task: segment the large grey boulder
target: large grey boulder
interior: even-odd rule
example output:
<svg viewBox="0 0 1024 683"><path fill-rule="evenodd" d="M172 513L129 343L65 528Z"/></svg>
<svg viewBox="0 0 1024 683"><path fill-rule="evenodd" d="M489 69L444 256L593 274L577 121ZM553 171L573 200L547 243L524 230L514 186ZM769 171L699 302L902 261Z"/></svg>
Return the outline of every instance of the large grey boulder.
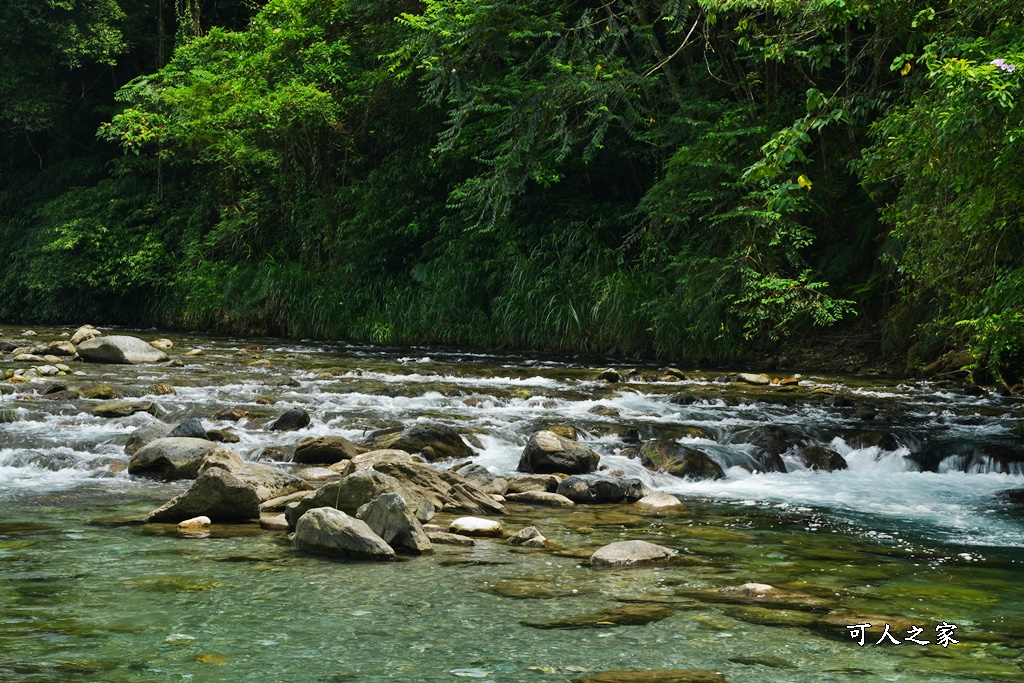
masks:
<svg viewBox="0 0 1024 683"><path fill-rule="evenodd" d="M165 361L169 358L165 353L156 349L142 339L125 335L114 335L89 339L77 344L78 355L85 361L99 363L128 364L155 363Z"/></svg>
<svg viewBox="0 0 1024 683"><path fill-rule="evenodd" d="M327 435L318 437L306 439L300 442L296 448L293 462L301 464L333 464L343 460L350 460L363 451L346 438L338 435Z"/></svg>
<svg viewBox="0 0 1024 683"><path fill-rule="evenodd" d="M384 560L396 560L395 551L363 521L334 508L323 507L313 509L304 514L298 521L292 543L294 547L307 551L338 556L353 559Z"/></svg>
<svg viewBox="0 0 1024 683"><path fill-rule="evenodd" d="M242 467L235 470L231 473L240 480L249 484L253 487L261 503L309 490L311 486L300 478L271 465L254 463L247 463Z"/></svg>
<svg viewBox="0 0 1024 683"><path fill-rule="evenodd" d="M634 502L653 492L638 478L611 477L596 475L572 475L561 482L557 489L557 493L577 503L609 503Z"/></svg>
<svg viewBox="0 0 1024 683"><path fill-rule="evenodd" d="M419 454L428 461L436 461L450 459L461 459L471 457L475 454L453 427L434 423L416 423L397 433L387 433L374 438L369 445L373 450L388 449L403 450L412 454Z"/></svg>
<svg viewBox="0 0 1024 683"><path fill-rule="evenodd" d="M679 554L675 550L640 540L631 540L612 543L601 548L594 552L590 559L590 563L595 566L629 566L669 561L675 558Z"/></svg>
<svg viewBox="0 0 1024 683"><path fill-rule="evenodd" d="M168 437L172 430L172 426L162 423L154 423L137 428L130 434L125 445L125 453L128 455L133 455L139 450L148 444L156 440Z"/></svg>
<svg viewBox="0 0 1024 683"><path fill-rule="evenodd" d="M398 493L385 493L374 500L360 507L355 517L366 522L372 530L394 549L402 549L416 554L431 553L433 548L420 523L409 510L404 499Z"/></svg>
<svg viewBox="0 0 1024 683"><path fill-rule="evenodd" d="M574 441L557 435L550 431L542 430L533 434L525 447L518 466L518 471L530 473L549 473L586 474L596 470L600 456L590 449Z"/></svg>
<svg viewBox="0 0 1024 683"><path fill-rule="evenodd" d="M128 467L129 474L164 480L195 479L203 472L211 468L234 470L242 467L244 463L237 454L211 441L184 437L169 437L154 440L136 452L130 460Z"/></svg>
<svg viewBox="0 0 1024 683"><path fill-rule="evenodd" d="M786 467L781 457L783 453L798 446L806 445L807 439L800 434L789 428L777 425L764 425L753 428L745 434L739 435L743 442L751 444L755 447L754 452L754 457L763 472L787 472Z"/></svg>
<svg viewBox="0 0 1024 683"><path fill-rule="evenodd" d="M387 493L397 493L402 497L418 519L425 522L432 518L435 511L434 505L417 492L402 485L397 479L372 469L364 469L356 472L338 481L329 482L316 491L314 495L288 505L285 510L286 517L290 526L295 526L304 513L312 509L322 507L331 507L355 516L360 507Z"/></svg>
<svg viewBox="0 0 1024 683"><path fill-rule="evenodd" d="M178 523L184 520L203 515L215 522L241 522L259 518L260 499L255 487L249 483L220 468L213 468L202 473L189 489L153 512L147 518L148 522Z"/></svg>
<svg viewBox="0 0 1024 683"><path fill-rule="evenodd" d="M641 462L649 469L666 472L678 477L698 480L726 478L721 467L705 453L696 449L683 446L674 441L665 439L659 439L644 443L640 449Z"/></svg>

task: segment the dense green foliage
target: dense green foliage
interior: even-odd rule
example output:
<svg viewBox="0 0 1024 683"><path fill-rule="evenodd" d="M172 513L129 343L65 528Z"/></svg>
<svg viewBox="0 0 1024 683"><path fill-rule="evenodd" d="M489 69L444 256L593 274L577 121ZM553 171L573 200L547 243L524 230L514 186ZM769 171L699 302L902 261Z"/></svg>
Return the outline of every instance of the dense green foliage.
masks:
<svg viewBox="0 0 1024 683"><path fill-rule="evenodd" d="M1021 217L1019 84L1024 75L1024 11L1015 3L835 0L439 1L280 0L221 3L13 0L0 13L14 29L3 39L0 132L7 172L0 181L0 239L8 248L0 309L3 318L130 321L331 338L640 353L719 360L827 325L885 321L886 345L897 350L920 338L934 349L965 342L1008 381L1016 381L1024 352L1024 253Z"/></svg>

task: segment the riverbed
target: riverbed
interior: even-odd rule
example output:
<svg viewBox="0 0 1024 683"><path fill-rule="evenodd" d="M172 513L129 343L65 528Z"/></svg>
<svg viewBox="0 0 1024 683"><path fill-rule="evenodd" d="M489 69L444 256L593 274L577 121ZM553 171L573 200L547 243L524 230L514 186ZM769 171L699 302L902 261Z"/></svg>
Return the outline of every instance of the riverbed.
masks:
<svg viewBox="0 0 1024 683"><path fill-rule="evenodd" d="M68 362L73 374L0 384L0 681L456 681L573 681L615 670L695 670L718 672L730 682L1021 680L1024 675L1024 511L1001 492L1024 486L1019 428L1022 400L942 382L770 372L767 386L743 381L732 371L587 359L132 331L143 339L169 338L172 364L121 366ZM246 460L279 459L304 438L336 433L359 443L378 430L427 421L455 426L473 448L473 461L498 474L513 473L530 433L555 425L576 427L581 442L600 453L603 470L679 496L686 510L653 516L632 505L581 505L565 510L514 504L500 520L507 534L535 525L551 542L546 550L518 549L497 538L468 547L436 545L434 554L385 564L338 561L294 551L284 534L250 525L216 525L206 534L180 534L173 526L140 524L144 515L187 487L128 476L123 445L134 429L159 421L174 424L192 415L240 437L230 448ZM811 470L787 453L785 473L755 471L743 435L761 425L780 425L840 454L849 468L833 472ZM648 470L632 455L639 441L667 438L709 454L725 469L725 479L695 482ZM94 399L45 400L40 393L53 384L107 383L124 396L154 401L154 412L113 419L93 416ZM679 562L642 568L594 570L586 560L602 544L642 539L678 550ZM717 590L754 582L808 597L783 607L723 600ZM312 415L310 426L295 432L270 432L264 424L292 407ZM73 330L37 327L32 338L7 325L0 340L48 341ZM852 435L866 430L892 437L881 445L855 447ZM238 421L213 418L224 407L248 413ZM3 356L0 371L33 367ZM618 383L596 379L606 367L618 371ZM870 622L861 646L854 625ZM882 639L886 622L898 644Z"/></svg>

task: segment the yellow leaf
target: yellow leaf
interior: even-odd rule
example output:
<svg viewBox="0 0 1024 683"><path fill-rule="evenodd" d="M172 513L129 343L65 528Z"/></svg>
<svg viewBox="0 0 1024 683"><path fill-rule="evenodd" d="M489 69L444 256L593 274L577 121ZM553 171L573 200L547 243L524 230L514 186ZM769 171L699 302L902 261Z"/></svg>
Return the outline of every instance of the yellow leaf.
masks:
<svg viewBox="0 0 1024 683"><path fill-rule="evenodd" d="M812 182L804 175L802 174L798 177L797 182L800 187L810 190L812 186Z"/></svg>
<svg viewBox="0 0 1024 683"><path fill-rule="evenodd" d="M910 62L906 62L901 70L901 75L906 76L910 72L912 68L912 64Z"/></svg>

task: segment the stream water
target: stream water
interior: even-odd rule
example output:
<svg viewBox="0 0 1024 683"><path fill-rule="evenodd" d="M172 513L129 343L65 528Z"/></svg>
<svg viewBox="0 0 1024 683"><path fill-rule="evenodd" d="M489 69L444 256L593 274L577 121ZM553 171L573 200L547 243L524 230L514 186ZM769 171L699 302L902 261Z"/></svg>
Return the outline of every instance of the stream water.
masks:
<svg viewBox="0 0 1024 683"><path fill-rule="evenodd" d="M143 338L170 337L179 367L70 364L75 374L0 385L0 681L452 681L467 677L499 681L571 681L611 670L707 669L732 682L1023 680L1024 668L1024 511L999 494L1024 485L1019 435L1024 403L1014 397L974 396L951 384L805 375L787 386L750 386L721 373L684 368L686 381L595 381L600 363L423 348L397 349L140 332ZM514 471L529 434L550 425L574 425L607 469L641 477L653 488L679 495L687 511L661 515L643 514L633 505L579 506L567 509L514 507L500 520L507 532L535 524L553 544L546 550L519 550L497 539L470 547L436 545L434 555L385 564L334 561L293 551L284 535L249 525L217 526L199 537L136 521L187 486L129 477L123 445L132 430L158 420L171 423L199 415L207 428L231 428L241 439L230 447L247 460L318 434L339 434L359 442L371 431L427 420L453 425L474 441L474 461L500 474ZM751 473L746 431L764 424L782 425L843 455L850 468L830 473L806 469L793 454L786 455L787 473ZM691 482L648 471L626 454L638 438L668 438L709 453L727 470L725 480ZM98 400L44 400L39 393L54 380L69 386L95 380L157 403L157 411L108 420L90 414ZM682 562L627 570L593 570L585 559L602 544L640 538L679 550ZM710 590L759 582L811 597L782 609L719 600ZM213 418L225 407L240 407L258 420L303 406L314 420L298 432L271 432ZM865 428L892 436L895 448L851 446L852 434ZM955 625L954 643L937 643L941 624ZM871 622L862 647L847 626ZM887 622L900 644L876 645ZM38 340L56 339L66 330L37 328ZM6 355L0 371L29 368ZM926 645L906 641L915 625ZM157 383L170 384L177 394L157 394ZM17 339L21 330L7 327L1 340Z"/></svg>

